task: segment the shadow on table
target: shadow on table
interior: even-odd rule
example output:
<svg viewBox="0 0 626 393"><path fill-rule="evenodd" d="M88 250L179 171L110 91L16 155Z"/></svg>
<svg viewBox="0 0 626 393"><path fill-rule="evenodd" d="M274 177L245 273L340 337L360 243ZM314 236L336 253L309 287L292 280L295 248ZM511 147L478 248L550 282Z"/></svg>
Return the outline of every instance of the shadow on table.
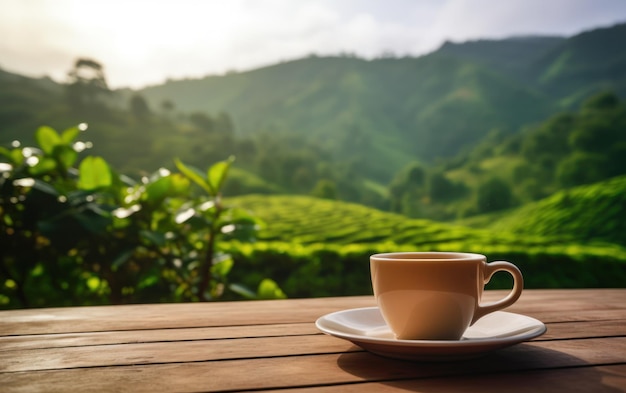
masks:
<svg viewBox="0 0 626 393"><path fill-rule="evenodd" d="M571 392L623 392L626 376L622 373L611 373L611 367L593 367L584 360L565 353L526 344L521 344L516 346L494 352L483 357L470 360L432 363L424 362L412 362L387 358L367 352L354 352L341 355L337 362L341 369L364 380L379 383L381 392L400 390L415 391L431 393L446 392L466 392L479 391L483 393L496 392L560 391Z"/></svg>

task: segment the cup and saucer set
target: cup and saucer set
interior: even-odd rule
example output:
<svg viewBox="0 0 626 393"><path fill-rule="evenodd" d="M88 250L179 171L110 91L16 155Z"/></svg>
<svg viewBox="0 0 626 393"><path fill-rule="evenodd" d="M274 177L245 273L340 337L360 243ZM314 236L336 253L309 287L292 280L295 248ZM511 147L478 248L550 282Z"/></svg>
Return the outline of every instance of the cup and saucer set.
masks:
<svg viewBox="0 0 626 393"><path fill-rule="evenodd" d="M370 257L372 284L378 307L357 308L330 313L317 319L316 326L322 332L351 342L370 352L387 357L415 361L453 361L473 358L538 337L546 332L546 326L540 321L532 317L500 310L516 302L522 292L523 282L521 271L511 263L502 261L487 263L485 256L479 254L426 252L376 254ZM493 303L481 304L480 299L485 285L496 271L506 271L514 277L514 285L507 297Z"/></svg>

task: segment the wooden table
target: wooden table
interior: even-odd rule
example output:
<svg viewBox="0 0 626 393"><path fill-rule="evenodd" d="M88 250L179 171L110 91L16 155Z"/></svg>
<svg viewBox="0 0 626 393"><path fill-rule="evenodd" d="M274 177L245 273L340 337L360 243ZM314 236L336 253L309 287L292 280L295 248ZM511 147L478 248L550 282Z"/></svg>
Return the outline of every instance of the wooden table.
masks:
<svg viewBox="0 0 626 393"><path fill-rule="evenodd" d="M626 392L626 289L611 290L526 290L520 300L508 310L537 318L547 324L547 333L531 341L496 351L475 360L439 363L421 363L390 359L369 353L347 341L320 333L313 324L316 318L334 311L375 305L373 297L349 297L246 302L110 306L0 311L0 392L89 392L213 392L217 391L362 392L392 392L405 390L423 392ZM503 292L489 291L486 300L500 298Z"/></svg>

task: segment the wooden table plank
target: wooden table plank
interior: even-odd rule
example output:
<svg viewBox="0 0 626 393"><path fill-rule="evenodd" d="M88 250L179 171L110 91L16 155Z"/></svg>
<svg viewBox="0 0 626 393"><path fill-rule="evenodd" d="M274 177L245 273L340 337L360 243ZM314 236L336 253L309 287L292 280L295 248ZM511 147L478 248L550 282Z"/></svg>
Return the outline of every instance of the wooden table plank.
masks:
<svg viewBox="0 0 626 393"><path fill-rule="evenodd" d="M611 393L626 392L626 365L609 366L530 371L519 373L501 373L490 375L436 378L415 379L386 382L376 382L354 383L341 385L340 389L342 393L361 393L369 391L383 393L390 393L404 391L436 393L442 393L455 392L460 393L469 392L492 393L526 393L530 391L540 393L568 392L573 393ZM285 393L328 393L338 391L337 386L316 386L307 388L272 390L266 392ZM535 381L530 390L528 381Z"/></svg>
<svg viewBox="0 0 626 393"><path fill-rule="evenodd" d="M308 335L321 333L312 323L307 323L264 325L257 325L199 328L161 329L102 332L70 333L5 336L0 338L0 352L9 350L55 348L104 345L119 344L132 344L156 342L164 342L187 341L217 339L267 337Z"/></svg>
<svg viewBox="0 0 626 393"><path fill-rule="evenodd" d="M348 342L319 333L312 323L320 316L333 311L375 305L372 296L251 302L139 305L0 311L0 392L40 391L103 391L162 392L233 391L286 389L300 392L323 391L395 391L406 390L431 392L448 391L524 391L531 386L533 391L626 391L626 290L622 289L586 290L526 290L520 300L507 310L532 316L546 322L549 332L535 340L498 351L471 361L444 363L416 363L384 358L364 351ZM500 299L507 291L487 291L485 301Z"/></svg>
<svg viewBox="0 0 626 393"><path fill-rule="evenodd" d="M311 324L267 325L255 327L212 328L100 333L88 333L68 335L17 336L0 338L0 372L51 369L59 368L59 363L68 368L194 361L202 361L234 358L280 356L288 355L295 345L299 347L298 354L324 353L357 350L345 341L323 335ZM588 338L626 337L626 318L625 320L549 324L547 333L534 341L566 340ZM37 338L36 344L40 346L27 348L30 338ZM99 353L97 357L90 356L95 352ZM227 339L229 330L234 330Z"/></svg>
<svg viewBox="0 0 626 393"><path fill-rule="evenodd" d="M159 304L13 310L0 312L0 336L27 334L73 333L86 332L157 329L224 326L224 322L228 320L228 326L232 326L311 322L321 315L349 308L375 306L375 299L371 296L324 298L322 302L317 299L301 299L216 303ZM623 312L626 301L626 291L613 289L583 290L584 295L573 298L568 290L549 290L525 291L519 301L507 310L534 316L570 313L575 321L576 315L585 311L592 311L598 314L594 318L603 315L610 317L612 312ZM504 295L507 291L486 291L484 297L486 301L496 300Z"/></svg>
<svg viewBox="0 0 626 393"><path fill-rule="evenodd" d="M297 299L283 300L201 303L157 304L62 308L15 310L0 312L0 336L27 334L71 333L86 332L185 328L196 327L235 326L300 323L314 321L318 316L350 307L366 307L375 305L374 297L353 297L348 299L344 298L328 298L321 302L310 299Z"/></svg>
<svg viewBox="0 0 626 393"><path fill-rule="evenodd" d="M0 352L27 349L38 349L123 344L207 340L237 338L296 336L322 334L311 321L306 323L246 326L238 326L203 328L160 329L105 332L69 333L8 336L0 337ZM547 323L548 331L537 340L626 336L626 311L610 315L616 319L604 320L593 320L588 312L580 314L586 317L584 321Z"/></svg>
<svg viewBox="0 0 626 393"><path fill-rule="evenodd" d="M95 384L106 390L114 390L123 380L125 385L136 387L134 391L220 391L268 388L300 387L352 383L362 381L382 382L406 379L489 374L514 371L527 371L543 369L580 368L607 365L626 364L626 338L619 338L584 340L566 340L526 343L495 352L483 358L451 363L416 363L385 358L361 351L315 355L254 357L253 348L247 348L242 353L251 358L215 361L190 361L148 365L120 365L116 367L85 367L46 371L0 373L0 385L11 391L25 384L30 384L33 388L51 386L65 386L69 383L78 390L85 391ZM143 362L139 356L135 361Z"/></svg>
<svg viewBox="0 0 626 393"><path fill-rule="evenodd" d="M9 372L67 368L104 367L123 365L154 364L254 358L289 356L294 354L294 347L299 355L333 353L358 350L354 345L343 340L329 339L322 335L310 335L308 336L284 336L277 339L273 337L249 339L209 340L133 344L75 347L64 348L62 352L57 349L38 349L17 351L7 351L0 353L0 372ZM92 355L97 350L98 356Z"/></svg>

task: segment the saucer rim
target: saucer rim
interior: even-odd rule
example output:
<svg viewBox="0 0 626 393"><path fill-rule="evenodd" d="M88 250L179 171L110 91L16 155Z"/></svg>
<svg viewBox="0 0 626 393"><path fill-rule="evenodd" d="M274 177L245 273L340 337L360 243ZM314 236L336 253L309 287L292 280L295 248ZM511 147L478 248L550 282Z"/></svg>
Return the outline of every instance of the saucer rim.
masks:
<svg viewBox="0 0 626 393"><path fill-rule="evenodd" d="M543 335L547 330L546 325L538 319L522 314L503 311L496 311L492 314L503 314L519 316L535 321L537 325L535 328L512 336L502 337L491 337L455 340L412 340L375 337L345 332L335 329L323 326L324 320L333 315L349 312L354 312L361 311L365 312L375 310L379 311L379 307L373 307L367 307L347 309L326 314L318 318L315 323L316 327L321 331L326 334L351 341L355 343L363 342L361 343L381 344L393 346L411 347L420 348L465 348L490 346L499 347L523 342Z"/></svg>

